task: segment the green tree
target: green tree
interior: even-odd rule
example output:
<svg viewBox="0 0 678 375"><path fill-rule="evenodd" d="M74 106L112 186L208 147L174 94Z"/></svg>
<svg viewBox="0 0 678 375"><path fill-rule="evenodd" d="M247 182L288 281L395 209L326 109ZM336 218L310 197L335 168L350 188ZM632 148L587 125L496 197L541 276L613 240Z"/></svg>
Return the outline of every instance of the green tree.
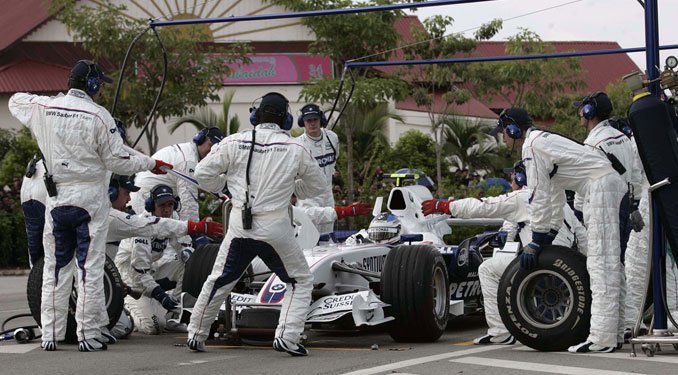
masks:
<svg viewBox="0 0 678 375"><path fill-rule="evenodd" d="M550 129L561 134L564 134L572 138L582 141L585 139L588 133L586 128L582 126L578 113L578 109L573 107L573 102L580 99L585 95L566 95L557 98L554 102L555 103L552 112L555 123L551 125ZM611 115L625 117L632 102L632 93L626 84L621 81L608 84L605 91L608 95L613 103L613 111Z"/></svg>
<svg viewBox="0 0 678 375"><path fill-rule="evenodd" d="M436 179L438 183L438 193L442 192L443 188L442 163L443 138L448 117L452 115L453 105L461 105L470 99L470 93L460 85L460 79L468 69L468 64L427 64L406 66L402 71L412 83L411 88L411 95L418 106L426 109L434 141L436 161ZM446 31L451 27L454 21L452 17L437 15L426 19L423 23L423 29L416 24L412 26L410 31L413 38L413 43L403 47L406 59L438 59L456 55L462 53L469 53L475 49L478 41L489 39L497 33L502 25L501 20L495 20L479 28L472 39L458 33L446 35Z"/></svg>
<svg viewBox="0 0 678 375"><path fill-rule="evenodd" d="M360 114L353 129L354 140L352 143L354 154L354 165L363 167L357 169L354 178L357 177L358 184L363 186L363 190L369 189L372 181L371 177L373 176L376 169L384 160L384 155L390 151L390 145L385 133L385 127L391 118L396 121L403 122L402 117L389 111L387 104L383 103L378 105L372 110L364 114ZM346 139L345 128L338 128L338 134L341 142L347 144Z"/></svg>
<svg viewBox="0 0 678 375"><path fill-rule="evenodd" d="M249 47L241 43L212 45L212 34L202 25L159 28L157 31L167 51L168 61L166 83L160 105L155 113L150 113L162 80L163 66L162 49L151 31L143 35L135 47L126 70L115 116L130 126L141 128L150 116L151 122L145 134L150 154L156 151L158 140L158 126L160 119L164 122L171 118L185 115L190 108L204 106L210 101L219 100L218 92L222 85L222 78L230 71L226 63L244 59ZM71 0L54 0L50 8L51 14L66 25L70 31L95 60L115 64L125 54L130 43L146 26L145 21L130 18L125 12L125 5L115 5L105 0L94 7ZM113 101L112 92L104 90L100 103L109 108ZM111 75L116 80L120 73L115 70Z"/></svg>
<svg viewBox="0 0 678 375"><path fill-rule="evenodd" d="M626 117L629 109L632 103L633 95L627 84L620 79L619 81L608 84L606 88L606 92L610 98L613 104L613 110L612 114L617 116Z"/></svg>
<svg viewBox="0 0 678 375"><path fill-rule="evenodd" d="M404 168L416 169L421 170L429 176L434 176L436 169L436 160L435 155L430 151L435 147L433 139L429 136L417 130L409 130L400 136L393 148L388 160L385 164L385 171L388 173L394 172L399 169ZM443 160L443 166L447 169L447 163Z"/></svg>
<svg viewBox="0 0 678 375"><path fill-rule="evenodd" d="M237 132L240 126L239 118L235 115L229 118L229 111L235 91L231 90L225 94L222 105L222 113L217 114L207 107L201 107L196 109L191 115L180 118L170 125L169 130L171 135L181 126L185 124L189 124L194 126L198 130L211 127L219 127L227 136Z"/></svg>
<svg viewBox="0 0 678 375"><path fill-rule="evenodd" d="M328 56L332 59L336 73L341 71L347 61L357 59L361 61L374 61L387 59L391 54L387 52L397 47L400 36L393 26L396 19L404 15L402 11L385 11L354 14L304 18L300 21L313 31L316 39L311 44L309 49L311 53ZM351 99L338 125L345 136L347 168L348 201L354 200L354 143L357 139L355 130L365 113L388 100L404 98L407 93L407 84L398 77L372 69L352 69L348 74L349 78L347 84L353 92ZM400 2L395 0L375 0L356 2L349 0L268 0L269 2L296 11L368 6L395 3ZM309 81L304 87L300 95L304 100L325 103L333 103L337 94L340 81L335 78ZM348 96L344 95L338 105L341 109Z"/></svg>
<svg viewBox="0 0 678 375"><path fill-rule="evenodd" d="M456 166L458 170L462 170L466 169L470 173L476 170L493 170L498 167L497 163L504 160L498 154L499 149L496 141L493 137L489 135L490 127L471 120L456 116L446 118L445 123L445 142L442 148L450 161L452 165Z"/></svg>
<svg viewBox="0 0 678 375"><path fill-rule="evenodd" d="M536 118L554 118L554 109L560 108L562 92L567 91L579 92L585 88L578 58L559 58L470 64L465 76L475 97L490 99L497 95L512 105L526 108L531 115ZM507 55L536 54L555 52L555 48L551 44L542 41L538 34L523 28L518 34L509 38L505 51Z"/></svg>
<svg viewBox="0 0 678 375"><path fill-rule="evenodd" d="M14 177L18 177L23 175L28 163L34 155L39 155L39 149L28 128L23 127L19 130L10 130L0 129L0 145L4 146L0 148L0 152L4 151L1 155L0 170L0 186L11 183ZM9 141L8 147L4 147L5 140Z"/></svg>

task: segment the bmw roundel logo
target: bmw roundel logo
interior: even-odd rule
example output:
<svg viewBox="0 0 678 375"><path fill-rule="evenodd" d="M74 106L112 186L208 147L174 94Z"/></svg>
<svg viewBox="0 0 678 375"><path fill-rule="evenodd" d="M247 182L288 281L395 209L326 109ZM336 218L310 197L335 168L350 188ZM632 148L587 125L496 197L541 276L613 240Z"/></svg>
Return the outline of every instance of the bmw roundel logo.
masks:
<svg viewBox="0 0 678 375"><path fill-rule="evenodd" d="M271 290L276 291L276 292L281 290L285 288L285 284L276 284L271 287Z"/></svg>

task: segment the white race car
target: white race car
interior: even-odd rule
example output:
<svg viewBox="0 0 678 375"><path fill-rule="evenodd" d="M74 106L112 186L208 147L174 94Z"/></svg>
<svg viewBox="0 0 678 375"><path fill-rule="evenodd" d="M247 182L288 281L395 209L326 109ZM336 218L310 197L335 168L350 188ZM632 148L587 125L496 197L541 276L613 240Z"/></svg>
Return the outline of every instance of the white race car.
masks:
<svg viewBox="0 0 678 375"><path fill-rule="evenodd" d="M449 317L477 311L481 306L481 290L477 270L483 259L476 242L467 240L460 246L446 246L441 238L452 231L444 215L423 216L420 203L432 197L430 190L420 185L394 187L388 197L386 213L378 213L383 202L379 198L375 204L375 218L368 229L352 236L344 243L316 246L302 246L314 279L311 305L308 310L307 321L314 328L349 329L386 324L388 332L396 341L423 342L435 341L442 335ZM222 312L214 323L210 336L238 340L238 337L271 337L277 323L281 304L285 297L286 285L262 264L255 261L227 301L222 306ZM189 314L194 300L212 269L219 245L214 243L197 250L187 264L184 277L182 303L184 312ZM298 227L298 241L307 244L317 244L317 232L307 215L295 208L294 220ZM419 177L414 175L402 175L397 180L399 186L401 181ZM188 314L182 314L182 321L187 321Z"/></svg>

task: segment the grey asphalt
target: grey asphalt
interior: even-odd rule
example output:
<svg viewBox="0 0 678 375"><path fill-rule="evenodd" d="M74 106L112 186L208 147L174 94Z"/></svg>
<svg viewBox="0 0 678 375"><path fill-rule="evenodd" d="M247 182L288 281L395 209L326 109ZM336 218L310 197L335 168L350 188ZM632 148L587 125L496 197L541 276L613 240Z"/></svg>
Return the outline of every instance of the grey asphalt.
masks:
<svg viewBox="0 0 678 375"><path fill-rule="evenodd" d="M345 333L309 332L309 358L295 358L274 351L268 346L248 346L232 347L210 340L205 353L194 353L187 350L184 335L170 333L158 336L147 336L136 333L114 345L104 352L80 353L75 345L60 345L57 352L45 352L39 349L39 341L21 345L14 342L0 342L0 375L21 374L173 374L348 374L357 375L380 374L469 374L498 375L547 373L608 375L631 374L678 374L678 353L669 346L652 358L645 357L642 353L636 358L629 357L630 345L618 352L604 355L576 355L565 353L541 353L520 345L504 346L473 346L469 340L484 333L486 329L482 315L453 319L442 338L435 343L417 344L396 343L383 331ZM26 276L0 276L0 320L28 310L25 295ZM21 324L34 324L30 319ZM21 323L12 321L9 326ZM378 350L371 350L374 344Z"/></svg>

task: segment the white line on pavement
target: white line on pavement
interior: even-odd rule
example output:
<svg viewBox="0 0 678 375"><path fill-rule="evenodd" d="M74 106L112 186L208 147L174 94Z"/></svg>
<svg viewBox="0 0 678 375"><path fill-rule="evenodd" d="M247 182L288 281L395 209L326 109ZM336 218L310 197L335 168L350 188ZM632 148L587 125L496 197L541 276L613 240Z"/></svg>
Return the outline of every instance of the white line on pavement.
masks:
<svg viewBox="0 0 678 375"><path fill-rule="evenodd" d="M544 364L532 362L525 362L487 358L475 357L466 357L450 360L450 362L484 366L504 368L547 373L574 375L588 375L592 374L601 375L643 375L638 373L616 371L604 370L590 368L578 367Z"/></svg>
<svg viewBox="0 0 678 375"><path fill-rule="evenodd" d="M0 354L24 354L41 346L39 343L34 344L32 343L28 343L26 344L22 344L4 345L0 346Z"/></svg>
<svg viewBox="0 0 678 375"><path fill-rule="evenodd" d="M180 362L176 365L183 366L188 366L201 364L205 363L221 361L229 359L235 358L238 356L220 356L216 357L211 357L203 358L196 360L191 360L187 362Z"/></svg>
<svg viewBox="0 0 678 375"><path fill-rule="evenodd" d="M659 352L653 357L647 357L641 350L637 350L637 357L631 357L631 352L600 353L579 353L557 352L553 352L559 354L567 354L575 356L589 356L599 358L624 359L629 360L638 360L652 362L667 363L671 363L675 364L678 363L678 357L674 356L662 355L662 353L671 354L676 354L672 352Z"/></svg>
<svg viewBox="0 0 678 375"><path fill-rule="evenodd" d="M370 375L416 365L431 362L443 360L451 358L485 352L505 348L507 347L499 344L494 346L485 346L446 353L407 360L360 370L355 371L343 374L341 375Z"/></svg>

